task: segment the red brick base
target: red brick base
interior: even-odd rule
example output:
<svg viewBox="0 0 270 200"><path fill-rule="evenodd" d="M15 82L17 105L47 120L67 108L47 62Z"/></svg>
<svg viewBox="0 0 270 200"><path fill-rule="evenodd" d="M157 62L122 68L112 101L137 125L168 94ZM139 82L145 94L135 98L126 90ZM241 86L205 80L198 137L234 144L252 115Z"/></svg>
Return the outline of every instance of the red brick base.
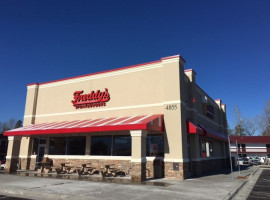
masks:
<svg viewBox="0 0 270 200"><path fill-rule="evenodd" d="M173 168L174 162L165 162L165 178L170 179L182 180L188 178L189 176L189 163L184 163L178 162L174 164L179 164L179 168L178 170Z"/></svg>
<svg viewBox="0 0 270 200"><path fill-rule="evenodd" d="M159 159L156 159L152 161L147 161L146 166L146 177L149 178L163 178L164 176L164 161Z"/></svg>
<svg viewBox="0 0 270 200"><path fill-rule="evenodd" d="M17 171L19 159L15 158L17 159L6 159L6 165L5 172L9 173L14 172L16 172Z"/></svg>
<svg viewBox="0 0 270 200"><path fill-rule="evenodd" d="M20 164L19 169L24 170L25 170L29 169L29 165L30 165L31 158L20 158L20 163L19 161Z"/></svg>
<svg viewBox="0 0 270 200"><path fill-rule="evenodd" d="M36 156L35 158L31 158L30 161L29 170L35 170L36 164Z"/></svg>

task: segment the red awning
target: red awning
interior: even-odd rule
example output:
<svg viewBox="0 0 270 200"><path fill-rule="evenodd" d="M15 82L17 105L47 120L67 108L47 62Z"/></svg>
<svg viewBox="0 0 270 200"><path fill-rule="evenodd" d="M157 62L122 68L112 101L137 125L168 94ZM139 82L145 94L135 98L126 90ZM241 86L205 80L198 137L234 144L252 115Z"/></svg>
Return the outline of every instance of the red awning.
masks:
<svg viewBox="0 0 270 200"><path fill-rule="evenodd" d="M208 137L223 141L228 142L228 136L222 133L211 130L203 125L201 124L198 125L202 128L203 132L203 136L204 135Z"/></svg>
<svg viewBox="0 0 270 200"><path fill-rule="evenodd" d="M190 134L197 134L202 135L203 134L203 130L198 126L194 125L192 122L188 121L187 122L187 132Z"/></svg>
<svg viewBox="0 0 270 200"><path fill-rule="evenodd" d="M25 136L32 135L55 134L83 133L94 132L116 131L135 130L145 130L152 131L163 132L164 128L164 124L163 115L146 115L142 116L123 117L105 118L98 119L80 120L74 121L54 122L50 123L34 124L16 129L11 130L4 133L5 136Z"/></svg>

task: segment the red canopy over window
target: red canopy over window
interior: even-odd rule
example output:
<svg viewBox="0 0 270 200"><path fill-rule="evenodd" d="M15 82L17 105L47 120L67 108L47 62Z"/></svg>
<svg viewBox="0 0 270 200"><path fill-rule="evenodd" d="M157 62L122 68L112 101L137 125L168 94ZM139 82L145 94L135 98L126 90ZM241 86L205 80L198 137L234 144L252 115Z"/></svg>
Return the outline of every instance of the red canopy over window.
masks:
<svg viewBox="0 0 270 200"><path fill-rule="evenodd" d="M31 135L54 134L60 134L81 133L96 132L113 131L136 130L144 130L162 132L164 131L164 124L163 115L146 115L142 116L121 117L107 118L95 119L83 120L71 121L55 122L38 124L34 124L16 129L11 130L4 133L5 136L27 136Z"/></svg>
<svg viewBox="0 0 270 200"><path fill-rule="evenodd" d="M187 132L190 134L196 134L203 135L203 130L198 126L197 126L191 122L189 121L187 121Z"/></svg>

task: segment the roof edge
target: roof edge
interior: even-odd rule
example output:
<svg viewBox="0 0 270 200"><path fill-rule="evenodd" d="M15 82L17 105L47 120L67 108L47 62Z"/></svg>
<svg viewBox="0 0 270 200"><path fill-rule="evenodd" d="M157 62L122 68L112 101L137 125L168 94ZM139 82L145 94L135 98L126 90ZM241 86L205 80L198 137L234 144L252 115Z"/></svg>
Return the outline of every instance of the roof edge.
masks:
<svg viewBox="0 0 270 200"><path fill-rule="evenodd" d="M33 83L27 84L27 86L38 85L44 85L56 82L66 81L67 80L80 78L89 76L93 76L94 75L107 73L117 71L133 68L140 67L146 65L152 64L161 63L161 60L155 60L157 61L153 61L139 64L123 67L109 70L102 71L100 72L96 72L88 74L82 75L71 77L55 80L41 83Z"/></svg>

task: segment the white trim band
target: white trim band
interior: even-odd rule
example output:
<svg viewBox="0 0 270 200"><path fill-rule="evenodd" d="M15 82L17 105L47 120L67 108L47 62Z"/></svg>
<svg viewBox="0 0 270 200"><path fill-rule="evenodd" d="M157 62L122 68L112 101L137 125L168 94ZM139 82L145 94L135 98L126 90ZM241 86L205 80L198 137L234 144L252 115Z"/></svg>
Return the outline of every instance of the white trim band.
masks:
<svg viewBox="0 0 270 200"><path fill-rule="evenodd" d="M164 158L164 162L189 162L189 159L178 159L168 158Z"/></svg>
<svg viewBox="0 0 270 200"><path fill-rule="evenodd" d="M139 163L143 163L147 162L147 161L146 157L142 157L144 158L132 159L131 158L131 162Z"/></svg>
<svg viewBox="0 0 270 200"><path fill-rule="evenodd" d="M131 160L131 157L129 156L95 156L85 155L79 156L65 155L67 156L63 155L47 155L47 157L57 159L77 159L94 160Z"/></svg>
<svg viewBox="0 0 270 200"><path fill-rule="evenodd" d="M25 115L24 118L41 117L59 116L64 115L80 114L85 113L105 112L110 111L120 110L135 109L142 108L155 107L159 107L163 106L167 104L177 103L181 104L181 101L179 100L174 100L172 101L168 101L160 103L148 104L137 105L131 106L116 107L112 108L100 108L97 110L91 110L75 111L69 112L55 113L51 114L33 115Z"/></svg>

